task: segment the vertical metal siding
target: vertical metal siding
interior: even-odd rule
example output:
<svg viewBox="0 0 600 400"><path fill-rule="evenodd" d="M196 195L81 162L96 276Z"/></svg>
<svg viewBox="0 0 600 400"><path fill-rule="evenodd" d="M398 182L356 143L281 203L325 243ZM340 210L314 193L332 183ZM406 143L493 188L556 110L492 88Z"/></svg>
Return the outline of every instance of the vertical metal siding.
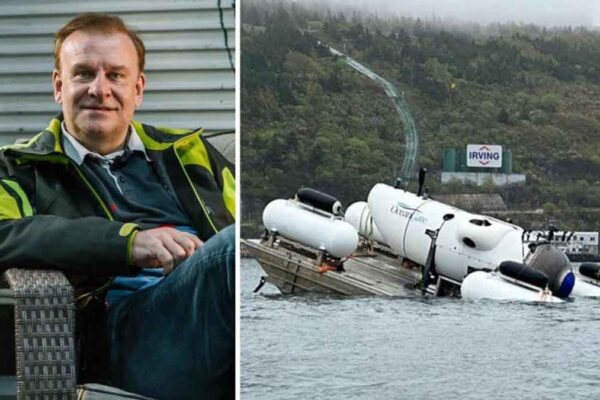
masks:
<svg viewBox="0 0 600 400"><path fill-rule="evenodd" d="M233 0L221 0L221 14L218 5L220 0L106 0L102 1L76 0L3 0L0 9L0 145L14 142L16 138L30 136L44 129L51 118L61 110L54 101L51 82L51 73L53 69L53 35L60 27L77 14L85 12L105 12L118 15L141 34L147 49L146 63L147 87L143 104L134 117L147 124L180 128L205 128L207 132L235 129L235 82L233 68L227 50L221 20L225 28L233 63L235 45Z"/></svg>

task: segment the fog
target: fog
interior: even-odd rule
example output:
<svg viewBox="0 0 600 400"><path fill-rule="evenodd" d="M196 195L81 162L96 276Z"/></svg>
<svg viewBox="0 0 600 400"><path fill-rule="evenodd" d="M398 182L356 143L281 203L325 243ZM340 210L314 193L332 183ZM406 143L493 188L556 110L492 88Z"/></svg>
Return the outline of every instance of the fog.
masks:
<svg viewBox="0 0 600 400"><path fill-rule="evenodd" d="M332 11L351 11L356 10L375 14L381 17L393 15L427 19L434 18L446 19L458 22L473 22L484 25L492 23L504 23L513 22L525 24L533 24L551 27L562 26L577 26L596 27L600 26L600 0L369 0L293 0L294 2L304 4L317 4L321 6L328 3Z"/></svg>

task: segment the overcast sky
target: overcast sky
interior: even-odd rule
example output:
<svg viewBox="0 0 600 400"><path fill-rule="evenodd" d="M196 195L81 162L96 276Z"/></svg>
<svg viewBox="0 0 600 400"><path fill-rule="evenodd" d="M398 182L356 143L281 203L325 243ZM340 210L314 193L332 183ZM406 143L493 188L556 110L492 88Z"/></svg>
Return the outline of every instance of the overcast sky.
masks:
<svg viewBox="0 0 600 400"><path fill-rule="evenodd" d="M300 3L321 3L329 2L336 9L352 5L377 14L383 16L393 13L405 16L427 18L434 16L468 22L476 22L484 25L495 22L507 22L530 23L547 26L600 26L600 0L368 0L294 0Z"/></svg>

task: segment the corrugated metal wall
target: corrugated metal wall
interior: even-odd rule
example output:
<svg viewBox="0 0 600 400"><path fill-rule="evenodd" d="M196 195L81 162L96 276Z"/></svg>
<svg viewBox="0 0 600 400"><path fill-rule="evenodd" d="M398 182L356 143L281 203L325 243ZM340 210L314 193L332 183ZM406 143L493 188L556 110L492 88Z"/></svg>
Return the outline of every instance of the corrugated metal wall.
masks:
<svg viewBox="0 0 600 400"><path fill-rule="evenodd" d="M105 12L118 15L128 24L140 32L147 48L146 71L148 83L143 104L134 117L148 124L181 128L204 127L208 132L235 129L235 79L233 70L235 58L235 20L232 0L86 0L1 0L0 5L0 144L12 143L16 138L30 136L46 127L49 120L61 110L53 98L51 80L53 65L53 34L65 23L77 14L85 12ZM231 57L231 61L225 44L225 31Z"/></svg>

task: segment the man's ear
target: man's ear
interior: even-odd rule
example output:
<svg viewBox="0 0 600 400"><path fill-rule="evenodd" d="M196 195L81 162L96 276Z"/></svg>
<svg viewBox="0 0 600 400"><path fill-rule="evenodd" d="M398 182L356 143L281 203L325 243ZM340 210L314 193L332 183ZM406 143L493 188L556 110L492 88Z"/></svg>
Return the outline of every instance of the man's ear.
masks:
<svg viewBox="0 0 600 400"><path fill-rule="evenodd" d="M136 82L136 96L135 107L138 108L142 104L143 98L143 94L146 87L146 78L144 72L140 73Z"/></svg>
<svg viewBox="0 0 600 400"><path fill-rule="evenodd" d="M52 79L54 94L55 102L59 104L62 104L62 80L60 76L60 71L56 70L55 68L52 74Z"/></svg>

